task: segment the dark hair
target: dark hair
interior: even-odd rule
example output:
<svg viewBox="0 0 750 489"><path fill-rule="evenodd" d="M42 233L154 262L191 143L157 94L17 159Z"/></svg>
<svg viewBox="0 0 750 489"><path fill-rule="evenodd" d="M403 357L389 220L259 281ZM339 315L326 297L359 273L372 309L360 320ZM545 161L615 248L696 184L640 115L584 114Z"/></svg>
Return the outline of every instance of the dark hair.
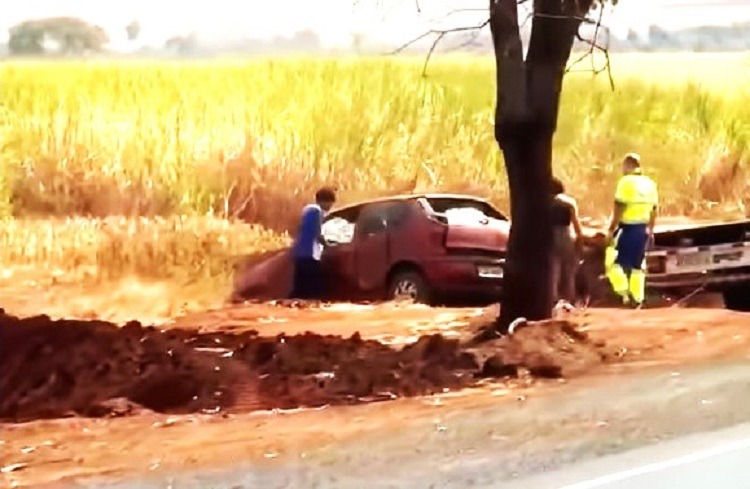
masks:
<svg viewBox="0 0 750 489"><path fill-rule="evenodd" d="M565 188L564 185L560 179L556 177L553 177L551 183L551 190L554 195L561 194L565 192Z"/></svg>
<svg viewBox="0 0 750 489"><path fill-rule="evenodd" d="M336 193L334 189L330 187L322 187L316 192L315 196L316 202L325 202L336 203Z"/></svg>
<svg viewBox="0 0 750 489"><path fill-rule="evenodd" d="M640 156L634 153L630 153L625 156L624 161L629 164L636 168L640 168L641 167Z"/></svg>

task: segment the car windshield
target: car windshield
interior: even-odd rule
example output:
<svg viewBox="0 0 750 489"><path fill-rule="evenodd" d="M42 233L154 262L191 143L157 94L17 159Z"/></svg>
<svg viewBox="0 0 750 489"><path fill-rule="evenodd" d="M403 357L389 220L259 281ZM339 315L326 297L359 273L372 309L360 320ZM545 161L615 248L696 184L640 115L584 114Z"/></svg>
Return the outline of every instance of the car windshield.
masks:
<svg viewBox="0 0 750 489"><path fill-rule="evenodd" d="M439 214L443 214L451 220L455 219L460 220L470 219L474 220L478 219L489 218L501 220L507 220L507 218L490 204L484 201L466 198L439 197L426 199L433 211Z"/></svg>

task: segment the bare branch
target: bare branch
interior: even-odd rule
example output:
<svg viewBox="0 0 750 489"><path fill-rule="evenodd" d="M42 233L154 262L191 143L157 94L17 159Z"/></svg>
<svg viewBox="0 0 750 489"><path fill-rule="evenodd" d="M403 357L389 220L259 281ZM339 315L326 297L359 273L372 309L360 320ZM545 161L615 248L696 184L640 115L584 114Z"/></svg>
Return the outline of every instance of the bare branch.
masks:
<svg viewBox="0 0 750 489"><path fill-rule="evenodd" d="M441 32L436 38L432 44L424 62L422 74L422 77L426 77L427 69L430 60L432 55L438 44L443 38L446 34L446 32Z"/></svg>
<svg viewBox="0 0 750 489"><path fill-rule="evenodd" d="M524 28L528 23L530 21L534 18L534 14L533 10L529 10L523 20L519 24L519 28Z"/></svg>
<svg viewBox="0 0 750 489"><path fill-rule="evenodd" d="M576 20L584 24L594 24L595 22L589 17L585 16L581 16L570 14L557 14L535 13L530 14L536 18L558 19L561 20Z"/></svg>
<svg viewBox="0 0 750 489"><path fill-rule="evenodd" d="M613 76L611 68L611 61L608 49L604 51L604 53L606 64L606 70L611 90L615 90L615 85Z"/></svg>
<svg viewBox="0 0 750 489"><path fill-rule="evenodd" d="M595 76L604 72L607 73L611 89L614 90L614 79L611 70L611 60L609 54L609 47L610 33L608 28L602 24L604 8L600 6L598 18L594 21L589 22L594 23L595 27L594 35L592 39L586 39L579 33L576 34L576 39L589 45L589 49L569 64L565 71L566 73L575 72L590 72ZM580 70L573 68L587 58L591 59L591 68L587 70ZM595 52L602 52L605 58L605 64L601 67L596 67L595 56ZM599 32L603 30L607 33L607 45L602 45L598 43Z"/></svg>
<svg viewBox="0 0 750 489"><path fill-rule="evenodd" d="M594 35L592 40L590 41L584 38L580 34L580 32L576 34L576 38L580 41L589 44L590 49L567 66L566 73L571 71L573 67L583 61L588 57L591 57L592 61L592 72L594 68L593 61L593 54L595 49L599 47L597 43L599 29L601 24L603 9L600 9L599 17L597 21Z"/></svg>
<svg viewBox="0 0 750 489"><path fill-rule="evenodd" d="M443 52L450 52L462 49L462 48L479 45L476 42L478 37L482 30L476 30L470 33L469 37L454 45L444 48Z"/></svg>
<svg viewBox="0 0 750 489"><path fill-rule="evenodd" d="M403 44L388 54L397 54L403 51L418 42L433 35L438 37L438 41L449 34L463 32L468 32L480 30L489 24L489 20L486 20L481 23L473 26L467 26L444 29L432 29Z"/></svg>
<svg viewBox="0 0 750 489"><path fill-rule="evenodd" d="M489 24L489 18L481 23L476 25L451 28L447 29L432 29L409 41L403 44L388 54L392 55L401 53L408 48L422 40L431 36L435 36L427 55L423 68L422 76L426 76L426 71L430 60L437 46L447 35L462 32L478 32Z"/></svg>
<svg viewBox="0 0 750 489"><path fill-rule="evenodd" d="M589 45L589 49L569 64L565 71L565 73L587 71L596 75L607 71L611 87L614 89L614 81L612 77L608 43L610 36L609 29L602 25L604 7L600 5L597 19L593 19L589 16L573 14L553 14L535 11L533 6L520 24L521 28L534 18L541 18L567 20L576 20L583 24L595 26L594 36L592 40L583 38L579 33L575 34L578 40ZM423 67L422 76L426 76L429 63L439 44L450 34L465 32L472 32L474 36L449 49L455 50L472 44L481 30L487 26L490 22L489 18L478 24L442 29L431 29L403 44L386 54L391 55L398 54L423 40L434 36L429 48ZM456 8L431 21L443 20L459 13L474 12L482 12L487 10L476 8ZM591 68L587 70L579 70L573 68L589 57L591 58ZM606 63L603 67L597 67L595 63L595 52L599 52L604 55ZM607 32L607 45L600 45L597 41L601 31ZM419 0L415 0L415 5L418 13L423 13ZM516 0L517 5L530 4L531 0Z"/></svg>
<svg viewBox="0 0 750 489"><path fill-rule="evenodd" d="M434 18L430 19L431 22L435 22L445 20L457 14L467 13L474 12L487 12L487 8L457 8L451 10L444 14Z"/></svg>

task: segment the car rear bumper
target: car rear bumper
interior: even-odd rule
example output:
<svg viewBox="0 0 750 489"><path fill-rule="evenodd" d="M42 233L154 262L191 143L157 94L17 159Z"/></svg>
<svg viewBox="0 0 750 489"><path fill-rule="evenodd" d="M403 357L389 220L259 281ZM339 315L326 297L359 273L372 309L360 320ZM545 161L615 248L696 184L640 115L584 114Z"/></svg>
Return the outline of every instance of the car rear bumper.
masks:
<svg viewBox="0 0 750 489"><path fill-rule="evenodd" d="M425 278L433 292L437 295L451 299L498 299L502 297L503 287L503 276L481 276L480 270L487 271L499 268L501 271L505 261L500 258L495 259L484 257L458 257L449 257L433 260L425 264L424 269Z"/></svg>
<svg viewBox="0 0 750 489"><path fill-rule="evenodd" d="M747 283L750 284L750 268L742 268L742 269L722 271L721 273L713 272L705 273L657 275L655 274L647 275L647 287L655 289L668 289L679 288L702 287L708 289L720 289L724 286L730 286Z"/></svg>

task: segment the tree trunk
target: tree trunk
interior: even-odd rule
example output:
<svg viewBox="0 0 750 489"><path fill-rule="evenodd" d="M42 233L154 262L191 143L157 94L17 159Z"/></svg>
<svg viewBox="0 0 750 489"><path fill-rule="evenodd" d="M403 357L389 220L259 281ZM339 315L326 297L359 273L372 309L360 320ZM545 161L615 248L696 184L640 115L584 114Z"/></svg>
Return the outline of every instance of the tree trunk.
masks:
<svg viewBox="0 0 750 489"><path fill-rule="evenodd" d="M566 64L583 14L588 11L592 2L577 0L535 0L534 17L528 54L525 60L518 25L517 0L490 0L490 22L496 61L497 103L495 115L495 136L504 157L509 183L512 226L506 263L503 307L495 328L503 333L515 319L542 320L550 317L554 305L551 280L552 224L551 211L552 141L556 126L562 82Z"/></svg>
<svg viewBox="0 0 750 489"><path fill-rule="evenodd" d="M542 320L550 317L552 306L552 286L550 279L552 232L550 199L544 197L550 195L552 134L533 126L520 124L505 126L502 136L502 147L507 169L511 200L511 233L506 260L504 297L498 326L503 333L512 321L520 317L532 320Z"/></svg>

